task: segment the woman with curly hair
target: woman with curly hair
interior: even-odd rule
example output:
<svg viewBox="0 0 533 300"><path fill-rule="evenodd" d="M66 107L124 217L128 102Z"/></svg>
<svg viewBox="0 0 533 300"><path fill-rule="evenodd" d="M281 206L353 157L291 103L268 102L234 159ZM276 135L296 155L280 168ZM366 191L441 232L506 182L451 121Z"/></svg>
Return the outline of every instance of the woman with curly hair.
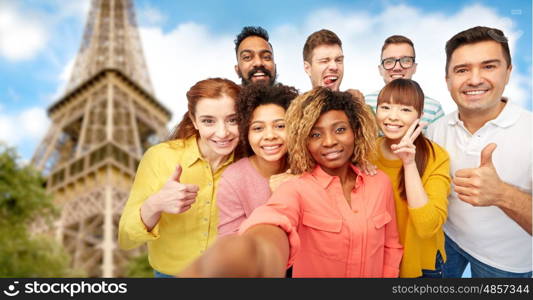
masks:
<svg viewBox="0 0 533 300"><path fill-rule="evenodd" d="M266 202L272 194L269 185L269 179L276 174L284 173L288 167L285 113L291 101L298 96L298 92L295 88L278 84L273 86L261 84L253 84L244 87L239 96L238 114L239 118L240 145L246 157L229 166L223 173L218 187L217 202L219 213L218 235L222 236L237 232L242 222L251 214L253 210Z"/></svg>
<svg viewBox="0 0 533 300"><path fill-rule="evenodd" d="M293 100L287 114L290 167L292 171L302 175L283 184L273 194L266 204L257 208L239 229L239 234L222 238L200 258L182 272L179 276L219 276L282 277L286 267L293 265L293 277L397 277L402 253L397 230L391 182L385 174L379 171L375 176L366 175L356 165L367 161L375 146L375 124L372 114L365 108L363 103L346 92L335 92L319 86Z"/></svg>
<svg viewBox="0 0 533 300"><path fill-rule="evenodd" d="M393 183L396 210L401 243L404 247L404 253L400 268L400 277L442 277L442 266L446 259L443 226L447 218L448 194L450 190L450 161L446 150L424 137L421 131L424 125L419 123L424 106L424 94L417 82L407 79L397 79L386 85L378 94L376 120L384 136L378 139L378 156L375 162L378 168L386 173Z"/></svg>

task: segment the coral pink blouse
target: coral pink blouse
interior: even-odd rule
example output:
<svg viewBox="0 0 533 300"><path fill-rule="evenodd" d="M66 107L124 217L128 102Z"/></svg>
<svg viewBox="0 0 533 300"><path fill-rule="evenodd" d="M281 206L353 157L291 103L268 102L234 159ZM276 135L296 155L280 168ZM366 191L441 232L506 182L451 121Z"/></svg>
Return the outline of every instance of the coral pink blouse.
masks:
<svg viewBox="0 0 533 300"><path fill-rule="evenodd" d="M259 224L271 224L281 227L288 235L290 246L290 254L288 266L293 265L293 277L398 277L403 249L399 241L391 182L381 170L374 176L366 175L354 166L350 166L357 175L355 186L351 193L351 205L346 202L339 177L329 175L318 166L313 170L283 184L274 193L265 205L256 208L249 218L243 222L239 230L241 234L252 226Z"/></svg>

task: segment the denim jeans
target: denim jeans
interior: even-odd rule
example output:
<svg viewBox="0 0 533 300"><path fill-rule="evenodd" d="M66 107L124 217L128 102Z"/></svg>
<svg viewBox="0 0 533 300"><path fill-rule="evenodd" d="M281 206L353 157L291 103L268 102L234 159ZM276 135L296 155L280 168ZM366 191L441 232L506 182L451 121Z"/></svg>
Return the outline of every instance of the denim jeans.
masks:
<svg viewBox="0 0 533 300"><path fill-rule="evenodd" d="M174 276L163 273L160 272L154 269L154 278L175 278Z"/></svg>
<svg viewBox="0 0 533 300"><path fill-rule="evenodd" d="M532 278L532 272L520 273L515 273L502 270L496 268L483 263L474 258L464 251L452 240L446 235L445 238L445 248L447 259L443 269L443 278L460 278L469 262L470 263L471 269L471 273L473 278Z"/></svg>
<svg viewBox="0 0 533 300"><path fill-rule="evenodd" d="M435 262L435 270L430 270L422 269L422 274L423 275L418 278L442 278L443 276L443 264L444 264L442 256L438 250L437 252Z"/></svg>

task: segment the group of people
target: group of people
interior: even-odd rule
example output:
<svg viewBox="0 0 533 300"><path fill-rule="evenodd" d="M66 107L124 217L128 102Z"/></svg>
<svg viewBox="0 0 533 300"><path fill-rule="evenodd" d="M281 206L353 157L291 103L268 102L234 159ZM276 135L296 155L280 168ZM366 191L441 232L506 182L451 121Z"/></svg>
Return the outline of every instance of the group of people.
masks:
<svg viewBox="0 0 533 300"><path fill-rule="evenodd" d="M475 27L456 34L446 44L446 83L458 110L445 116L439 101L426 96L419 84L411 79L417 67L414 45L407 37L395 35L385 39L378 67L386 85L379 91L364 96L358 89L339 90L344 72L342 42L334 32L324 29L310 34L303 48L304 69L314 88L304 93L277 82L273 48L266 30L260 27L244 27L235 40L237 62L235 69L242 82L241 86L223 78L211 78L197 82L187 93L188 110L167 140L148 149L141 160L130 195L119 224L119 245L126 250L147 243L150 264L156 277L460 277L469 262L473 277L532 277L532 115L502 96L512 70L511 58L507 40L503 32L495 28Z"/></svg>

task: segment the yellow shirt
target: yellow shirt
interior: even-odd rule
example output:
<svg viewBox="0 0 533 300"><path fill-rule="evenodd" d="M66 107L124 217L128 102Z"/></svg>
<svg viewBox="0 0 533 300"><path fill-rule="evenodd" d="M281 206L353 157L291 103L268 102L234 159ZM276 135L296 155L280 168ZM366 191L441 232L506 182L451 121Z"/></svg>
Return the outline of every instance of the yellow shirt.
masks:
<svg viewBox="0 0 533 300"><path fill-rule="evenodd" d="M421 179L423 186L428 197L428 204L418 208L409 208L406 200L402 199L398 189L399 175L402 165L401 160L389 160L384 157L381 151L379 151L378 159L374 162L378 168L387 174L393 184L393 188L400 241L404 248L404 252L400 267L400 277L418 277L422 275L422 269L435 270L436 254L438 250L446 261L443 226L447 218L447 208L448 204L447 197L450 191L450 163L448 153L437 144L432 142L435 152L435 156L431 151L426 168ZM383 137L378 139L378 146L384 141Z"/></svg>
<svg viewBox="0 0 533 300"><path fill-rule="evenodd" d="M156 145L147 150L140 162L129 198L124 208L119 225L119 246L124 249L131 249L147 242L150 265L156 270L160 272L173 275L177 274L205 250L217 238L218 211L215 199L217 184L224 170L233 160L233 154L214 174L209 164L200 154L195 136L182 140L174 140ZM173 173L178 163L182 166L182 173L179 182L199 185L199 191L195 202L188 211L180 214L172 214L162 213L160 219L151 232L148 232L140 217L140 208L146 199L159 191Z"/></svg>

